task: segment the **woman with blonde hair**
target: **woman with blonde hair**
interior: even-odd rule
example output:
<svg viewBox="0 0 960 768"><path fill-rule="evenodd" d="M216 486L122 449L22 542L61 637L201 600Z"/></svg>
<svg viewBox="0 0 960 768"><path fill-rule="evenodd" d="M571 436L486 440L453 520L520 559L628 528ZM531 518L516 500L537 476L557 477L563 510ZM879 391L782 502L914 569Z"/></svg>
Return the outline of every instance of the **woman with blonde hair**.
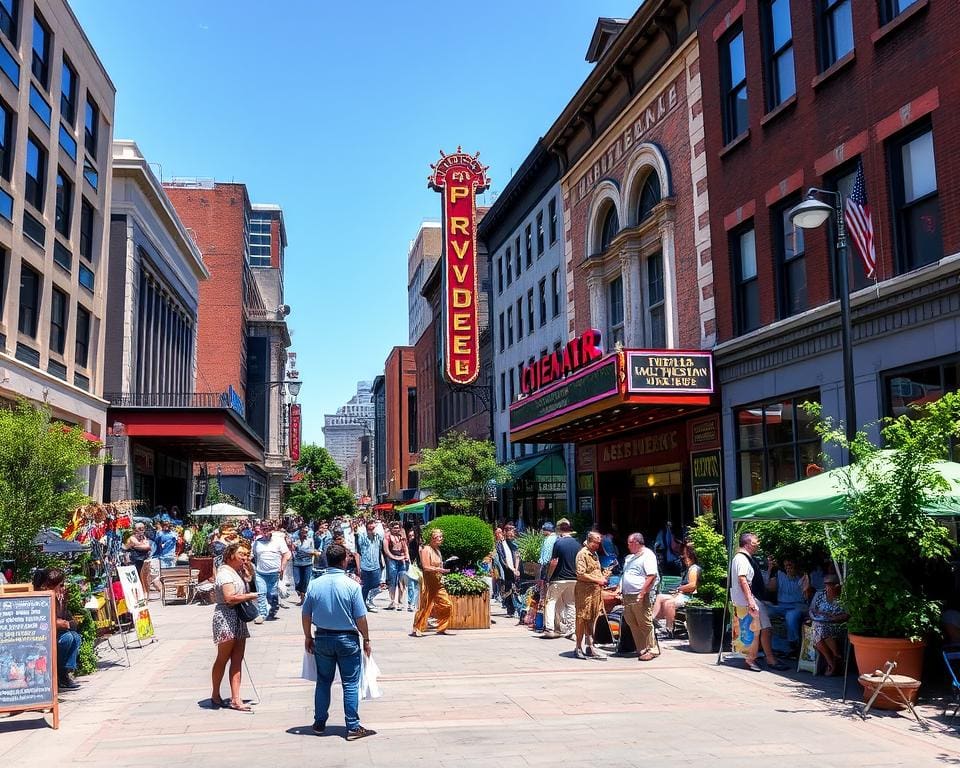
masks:
<svg viewBox="0 0 960 768"><path fill-rule="evenodd" d="M443 560L439 548L443 541L443 532L439 527L431 530L429 543L422 548L420 554L420 567L422 572L421 597L418 611L415 615L412 636L422 637L428 620L432 615L437 621L437 635L449 634L447 630L452 612L452 602L442 583L442 576L451 572L443 566Z"/></svg>
<svg viewBox="0 0 960 768"><path fill-rule="evenodd" d="M248 627L238 614L237 606L244 602L257 601L258 593L248 591L248 584L253 575L249 560L250 550L241 543L233 543L227 546L223 554L223 563L216 573L215 602L212 625L214 642L217 646L217 655L212 668L212 688L211 703L214 708L224 707L244 712L252 712L251 708L243 702L241 695L241 673L246 641L249 636ZM231 693L230 703L224 702L220 695L220 688L228 660L230 664L229 678Z"/></svg>

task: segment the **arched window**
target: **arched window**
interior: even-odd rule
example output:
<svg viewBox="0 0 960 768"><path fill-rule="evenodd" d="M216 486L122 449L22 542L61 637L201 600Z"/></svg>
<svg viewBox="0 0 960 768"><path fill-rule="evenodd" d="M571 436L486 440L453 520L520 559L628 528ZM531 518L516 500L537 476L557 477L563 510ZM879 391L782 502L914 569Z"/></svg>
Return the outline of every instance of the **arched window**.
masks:
<svg viewBox="0 0 960 768"><path fill-rule="evenodd" d="M637 223L643 222L651 213L653 209L661 200L661 188L658 174L654 171L649 174L645 180L642 187L639 198L637 218Z"/></svg>
<svg viewBox="0 0 960 768"><path fill-rule="evenodd" d="M612 241L619 231L619 224L617 212L615 206L611 205L606 212L601 230L600 239L600 252L606 251Z"/></svg>

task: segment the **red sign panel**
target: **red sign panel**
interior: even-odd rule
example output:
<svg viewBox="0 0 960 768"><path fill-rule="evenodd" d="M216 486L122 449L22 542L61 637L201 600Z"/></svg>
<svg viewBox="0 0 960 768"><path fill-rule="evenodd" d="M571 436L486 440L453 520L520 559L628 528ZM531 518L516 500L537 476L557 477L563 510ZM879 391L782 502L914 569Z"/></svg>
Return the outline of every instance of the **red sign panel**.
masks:
<svg viewBox="0 0 960 768"><path fill-rule="evenodd" d="M588 330L578 338L571 340L566 346L545 355L531 366L521 365L520 382L521 395L528 395L577 371L603 356L601 344L601 333L597 330Z"/></svg>
<svg viewBox="0 0 960 768"><path fill-rule="evenodd" d="M295 403L290 405L289 414L289 454L291 461L296 462L300 459L301 435L301 406Z"/></svg>
<svg viewBox="0 0 960 768"><path fill-rule="evenodd" d="M443 231L444 237L443 292L442 307L444 376L449 383L464 385L470 384L478 378L480 370L479 337L479 284L477 271L475 194L485 190L489 184L485 168L478 160L479 153L472 156L462 152L459 146L456 153L446 156L442 151L440 161L431 166L432 172L428 178L429 186L443 195Z"/></svg>

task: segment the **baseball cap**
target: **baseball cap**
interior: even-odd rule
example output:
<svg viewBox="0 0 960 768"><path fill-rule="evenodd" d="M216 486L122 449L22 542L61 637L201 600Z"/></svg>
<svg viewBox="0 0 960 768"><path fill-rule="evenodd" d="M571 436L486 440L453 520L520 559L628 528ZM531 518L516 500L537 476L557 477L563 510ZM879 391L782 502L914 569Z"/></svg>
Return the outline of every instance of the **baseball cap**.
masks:
<svg viewBox="0 0 960 768"><path fill-rule="evenodd" d="M541 531L554 532L555 528L553 523L548 521L543 523L541 527Z"/></svg>

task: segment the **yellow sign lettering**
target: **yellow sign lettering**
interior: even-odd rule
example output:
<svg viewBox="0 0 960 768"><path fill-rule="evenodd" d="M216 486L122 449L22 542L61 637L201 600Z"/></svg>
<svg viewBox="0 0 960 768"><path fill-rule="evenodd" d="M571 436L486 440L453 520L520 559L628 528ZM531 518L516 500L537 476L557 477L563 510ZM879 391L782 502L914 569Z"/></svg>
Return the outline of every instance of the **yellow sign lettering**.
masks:
<svg viewBox="0 0 960 768"><path fill-rule="evenodd" d="M469 270L469 263L461 265L454 264L452 268L459 282L465 282L467 274Z"/></svg>
<svg viewBox="0 0 960 768"><path fill-rule="evenodd" d="M469 196L469 189L465 186L453 186L450 190L450 203L456 203L458 199L465 198Z"/></svg>
<svg viewBox="0 0 960 768"><path fill-rule="evenodd" d="M460 235L468 236L469 217L462 217L454 216L450 218L450 234L453 235L462 234Z"/></svg>
<svg viewBox="0 0 960 768"><path fill-rule="evenodd" d="M452 314L453 330L460 331L471 331L471 326L470 321L471 317L470 313L464 312L458 312Z"/></svg>
<svg viewBox="0 0 960 768"><path fill-rule="evenodd" d="M457 355L464 354L470 354L471 351L469 347L471 337L467 335L456 335L453 339L453 354Z"/></svg>
<svg viewBox="0 0 960 768"><path fill-rule="evenodd" d="M470 361L466 360L459 359L454 361L455 374L459 376L464 376L469 375L470 371Z"/></svg>
<svg viewBox="0 0 960 768"><path fill-rule="evenodd" d="M452 245L455 252L457 258L461 259L465 258L470 246L470 241L468 240L462 242L462 244L456 241L452 241Z"/></svg>
<svg viewBox="0 0 960 768"><path fill-rule="evenodd" d="M472 304L472 292L464 289L454 289L453 291L452 304L454 308L469 308Z"/></svg>

